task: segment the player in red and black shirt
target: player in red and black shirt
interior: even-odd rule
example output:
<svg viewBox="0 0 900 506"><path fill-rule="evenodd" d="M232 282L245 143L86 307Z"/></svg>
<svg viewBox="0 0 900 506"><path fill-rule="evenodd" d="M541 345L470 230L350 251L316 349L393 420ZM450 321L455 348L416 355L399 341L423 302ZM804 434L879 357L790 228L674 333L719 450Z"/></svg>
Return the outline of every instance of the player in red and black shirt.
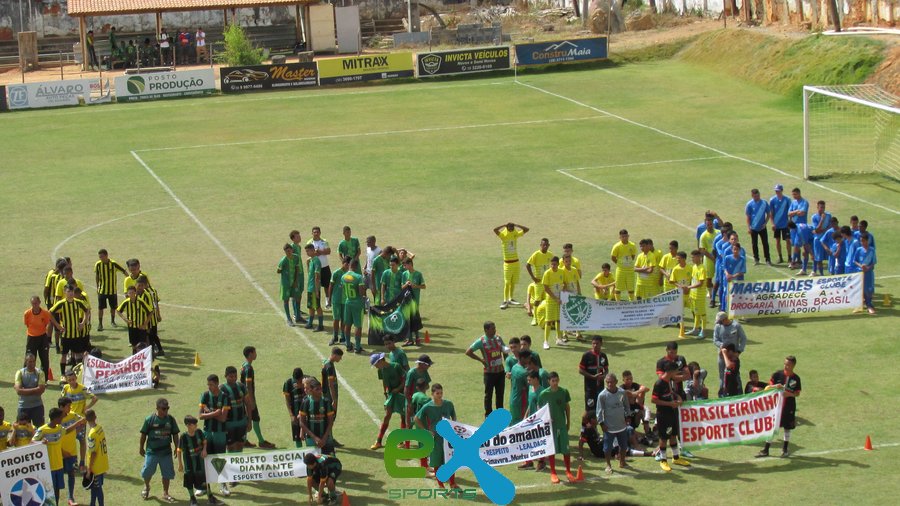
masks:
<svg viewBox="0 0 900 506"><path fill-rule="evenodd" d="M679 455L677 436L679 432L677 409L681 404L683 399L673 387L674 379L678 373L678 367L674 361L669 361L663 365L663 373L655 383L652 392L652 401L657 407L657 429L659 437L659 452L656 458L663 470L667 472L672 471L666 456L667 440L673 451L673 463L689 467L690 462Z"/></svg>
<svg viewBox="0 0 900 506"><path fill-rule="evenodd" d="M666 345L666 355L657 361L656 370L658 376L662 377L666 367L666 363L670 362L676 364L676 371L672 377L675 387L675 391L680 395L683 400L687 397L683 387L683 382L691 377L686 358L678 353L678 342L672 341Z"/></svg>
<svg viewBox="0 0 900 506"><path fill-rule="evenodd" d="M773 373L770 379L770 387L779 388L783 388L784 392L784 398L781 416L780 427L784 429L783 446L781 457L789 457L788 448L791 432L796 426L796 398L801 394L801 381L799 376L794 373L794 368L796 364L796 358L790 355L785 358L784 369ZM768 457L771 440L765 443L764 449L760 451L757 457Z"/></svg>
<svg viewBox="0 0 900 506"><path fill-rule="evenodd" d="M758 371L754 369L749 371L749 380L746 385L744 390L744 394L748 394L764 390L768 385L767 383L759 381Z"/></svg>
<svg viewBox="0 0 900 506"><path fill-rule="evenodd" d="M648 441L643 444L649 444L649 441L656 438L649 425L650 415L649 409L645 407L645 399L649 389L634 381L632 372L626 369L622 374L623 381L621 388L624 390L629 401L630 415L628 418L629 424L635 429L642 424L644 429L644 436Z"/></svg>
<svg viewBox="0 0 900 506"><path fill-rule="evenodd" d="M590 413L595 411L597 397L604 387L604 380L609 368L609 362L606 354L601 351L602 345L602 336L593 336L591 349L585 352L582 357L579 366L579 374L583 376L584 380L585 410Z"/></svg>
<svg viewBox="0 0 900 506"><path fill-rule="evenodd" d="M296 449L302 447L305 441L305 436L302 432L298 417L300 413L301 404L306 395L303 383L304 374L302 368L296 367L293 371L292 376L286 380L283 385L283 393L291 421L292 440L294 441Z"/></svg>

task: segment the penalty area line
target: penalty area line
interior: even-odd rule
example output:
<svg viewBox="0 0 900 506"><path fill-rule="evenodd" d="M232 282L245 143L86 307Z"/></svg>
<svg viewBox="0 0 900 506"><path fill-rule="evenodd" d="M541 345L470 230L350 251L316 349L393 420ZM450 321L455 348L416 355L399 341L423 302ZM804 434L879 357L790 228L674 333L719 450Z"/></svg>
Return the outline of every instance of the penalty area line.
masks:
<svg viewBox="0 0 900 506"><path fill-rule="evenodd" d="M135 151L130 151L133 157L203 232L238 269L245 278L273 309L276 315L280 315L282 310L254 277L249 272L235 256L209 229L197 216L151 168ZM381 422L375 414L365 403L352 386L338 372L338 380L342 386L377 426ZM326 358L319 349L315 347L307 335L296 327L290 327L304 342L311 351L323 362Z"/></svg>

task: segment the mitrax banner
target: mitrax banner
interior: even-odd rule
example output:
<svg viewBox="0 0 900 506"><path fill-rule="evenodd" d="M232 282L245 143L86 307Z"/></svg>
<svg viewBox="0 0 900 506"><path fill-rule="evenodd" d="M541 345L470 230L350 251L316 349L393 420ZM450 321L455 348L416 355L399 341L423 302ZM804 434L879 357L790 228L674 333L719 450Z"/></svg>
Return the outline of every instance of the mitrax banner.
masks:
<svg viewBox="0 0 900 506"><path fill-rule="evenodd" d="M116 99L119 102L151 100L166 98L194 96L215 93L215 76L212 68L207 69L154 73L135 75L125 75L115 78Z"/></svg>
<svg viewBox="0 0 900 506"><path fill-rule="evenodd" d="M528 44L519 44L515 46L516 54L517 65L533 65L575 62L581 62L604 59L608 58L608 37L596 37L583 39L571 39Z"/></svg>
<svg viewBox="0 0 900 506"><path fill-rule="evenodd" d="M479 450L481 459L491 467L496 467L555 455L555 450L549 406L544 406L535 413L518 423L505 429L482 445ZM464 439L472 436L479 428L453 421L447 420L458 435ZM445 463L453 457L453 449L445 439L443 443L444 449Z"/></svg>
<svg viewBox="0 0 900 506"><path fill-rule="evenodd" d="M859 309L863 303L863 281L862 272L853 274L749 282L751 281L734 281L730 283L728 303L729 312L732 317L753 316L773 316L816 313L830 311Z"/></svg>
<svg viewBox="0 0 900 506"><path fill-rule="evenodd" d="M0 452L0 496L3 506L38 506L55 504L55 494L51 474L47 446L43 444L33 444Z"/></svg>
<svg viewBox="0 0 900 506"><path fill-rule="evenodd" d="M566 292L561 293L560 318L561 330L607 330L649 326L676 325L682 321L683 313L683 296L681 291L676 289L651 298L637 301L609 301L583 297Z"/></svg>
<svg viewBox="0 0 900 506"><path fill-rule="evenodd" d="M84 362L83 383L86 388L95 394L148 389L152 387L152 349L148 347L117 363L113 363L88 355Z"/></svg>
<svg viewBox="0 0 900 506"><path fill-rule="evenodd" d="M443 51L417 54L417 68L419 77L470 73L510 69L510 47L490 47L483 48Z"/></svg>
<svg viewBox="0 0 900 506"><path fill-rule="evenodd" d="M293 450L258 453L222 454L208 455L204 460L207 483L217 483L251 481L262 481L285 478L298 478L307 476L307 468L303 460L304 455L314 450L299 450Z"/></svg>
<svg viewBox="0 0 900 506"><path fill-rule="evenodd" d="M320 80L320 84L324 85L404 77L412 77L414 74L412 53L392 53L388 54L377 54L337 58L323 59L317 61Z"/></svg>
<svg viewBox="0 0 900 506"><path fill-rule="evenodd" d="M784 393L779 387L741 396L728 397L713 400L691 401L683 403L678 409L680 428L680 439L684 447L692 449L746 444L770 439L780 424Z"/></svg>

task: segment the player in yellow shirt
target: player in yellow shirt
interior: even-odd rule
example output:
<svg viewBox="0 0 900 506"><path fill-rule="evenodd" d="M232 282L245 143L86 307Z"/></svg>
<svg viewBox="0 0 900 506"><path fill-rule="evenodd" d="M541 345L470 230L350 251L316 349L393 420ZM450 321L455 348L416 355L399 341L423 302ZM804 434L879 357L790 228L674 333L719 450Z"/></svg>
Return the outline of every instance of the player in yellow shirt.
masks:
<svg viewBox="0 0 900 506"><path fill-rule="evenodd" d="M544 333L544 340L543 349L550 349L549 338L550 327L553 326L556 331L556 344L560 346L567 345L562 339L561 331L559 326L560 312L560 296L565 284L564 272L559 267L559 258L554 256L551 260L551 269L544 273L542 280L542 284L544 288L546 297L542 303L545 312Z"/></svg>
<svg viewBox="0 0 900 506"><path fill-rule="evenodd" d="M721 232L714 228L714 222L715 216L707 212L704 223L706 228L699 238L699 250L703 258L703 264L706 269L706 277L709 288L715 275L715 250L714 245L716 236Z"/></svg>
<svg viewBox="0 0 900 506"><path fill-rule="evenodd" d="M152 286L149 280L147 273L142 271L140 262L137 258L133 258L126 261L126 265L129 275L124 277L123 284L123 293L127 293L129 287L136 285L140 276L145 276L147 279L147 285Z"/></svg>
<svg viewBox="0 0 900 506"><path fill-rule="evenodd" d="M591 283L594 288L594 293L595 299L602 300L615 300L615 279L611 272L611 267L609 263L603 263L601 267L601 272L597 274Z"/></svg>
<svg viewBox="0 0 900 506"><path fill-rule="evenodd" d="M63 410L56 408L51 408L48 414L49 422L41 427L36 431L32 441L42 443L46 445L51 475L51 479L55 492L55 497L60 499L60 493L64 486L64 465L62 445L63 436L75 431L80 427L84 425L84 420L81 420L64 429L62 423L64 416Z"/></svg>
<svg viewBox="0 0 900 506"><path fill-rule="evenodd" d="M675 266L670 270L667 280L667 284L682 291L683 301L683 308L691 308L689 287L692 283L692 268L686 265L687 254L684 252L677 252L674 258L676 262ZM680 326L679 336L685 336L684 321L684 311L682 311L682 319Z"/></svg>
<svg viewBox="0 0 900 506"><path fill-rule="evenodd" d="M79 290L84 291L84 286L82 282L74 277L73 271L72 267L68 266L63 269L63 276L58 280L55 290L56 302L65 298L65 287L69 284L73 284L77 286Z"/></svg>
<svg viewBox="0 0 900 506"><path fill-rule="evenodd" d="M16 421L12 426L12 430L8 437L8 446L21 447L32 443L32 439L35 433L35 429L31 422L30 418L27 412L21 412L18 416Z"/></svg>
<svg viewBox="0 0 900 506"><path fill-rule="evenodd" d="M658 262L654 262L655 255L653 253L648 239L642 239L639 243L641 252L637 255L634 265L634 271L636 274L636 288L635 295L638 300L649 298L653 296L653 286L656 282L656 272Z"/></svg>
<svg viewBox="0 0 900 506"><path fill-rule="evenodd" d="M694 327L685 335L690 335L703 337L706 324L706 301L708 280L706 268L702 262L703 254L699 249L691 252L693 264L691 272L690 297L690 301L694 319Z"/></svg>
<svg viewBox="0 0 900 506"><path fill-rule="evenodd" d="M85 419L88 425L89 431L87 437L87 442L89 450L86 467L88 475L92 478L90 489L91 495L91 505L98 504L102 506L104 503L103 484L105 473L109 470L108 451L105 434L102 427L96 422L96 414L94 410L88 409L85 414Z"/></svg>
<svg viewBox="0 0 900 506"><path fill-rule="evenodd" d="M543 275L550 267L550 261L555 255L549 251L550 241L546 238L542 238L539 247L529 258L526 264L526 269L532 281L529 285L527 291L528 298L526 308L528 316L532 316L531 325L538 325L537 310L544 298L544 292L542 282Z"/></svg>
<svg viewBox="0 0 900 506"><path fill-rule="evenodd" d="M76 463L78 464L79 471L83 471L84 467L84 454L77 455L78 451L76 443L79 433L84 437L84 419L71 411L72 401L66 397L62 397L58 399L58 407L63 413L63 417L60 423L62 428L65 432L61 440L61 448L63 460L63 469L64 473L68 478L68 499L70 504L75 502L74 496ZM72 431L66 430L70 427L74 427Z"/></svg>
<svg viewBox="0 0 900 506"><path fill-rule="evenodd" d="M611 257L612 263L616 265L615 280L616 300L622 300L623 291L628 298L632 300L635 287L635 273L634 266L638 251L634 243L629 241L629 234L626 229L622 229L619 233L620 241L613 246L611 253Z"/></svg>
<svg viewBox="0 0 900 506"><path fill-rule="evenodd" d="M518 282L520 272L520 268L517 247L518 238L521 237L529 231L527 227L510 222L496 227L492 230L500 239L502 244L504 288L503 302L502 302L499 309L507 309L511 304L516 305L521 304L513 299L515 287Z"/></svg>
<svg viewBox="0 0 900 506"><path fill-rule="evenodd" d="M669 242L669 250L666 254L662 255L658 265L660 271L662 291L667 292L676 288L676 285L671 282L671 277L673 269L678 265L678 258L677 256L679 243L675 240L674 240Z"/></svg>
<svg viewBox="0 0 900 506"><path fill-rule="evenodd" d="M579 295L581 294L580 277L580 273L574 266L572 262L574 257L570 256L562 256L562 264L559 269L563 272L563 291ZM579 341L583 339L581 332L568 332L564 333L562 338L564 342L568 342L568 336L573 334ZM568 249L571 253L571 248Z"/></svg>
<svg viewBox="0 0 900 506"><path fill-rule="evenodd" d="M578 272L579 280L583 274L580 261L578 258L573 255L573 246L570 242L563 245L563 252L562 259L570 258L572 267Z"/></svg>
<svg viewBox="0 0 900 506"><path fill-rule="evenodd" d="M656 249L653 240L648 238L647 240L649 244L652 262L656 267L651 277L652 281L650 289L651 296L659 295L662 291L662 274L659 265L663 256L662 250Z"/></svg>
<svg viewBox="0 0 900 506"><path fill-rule="evenodd" d="M8 446L11 442L13 434L13 425L9 422L5 420L5 413L4 409L0 406L0 451L6 450Z"/></svg>

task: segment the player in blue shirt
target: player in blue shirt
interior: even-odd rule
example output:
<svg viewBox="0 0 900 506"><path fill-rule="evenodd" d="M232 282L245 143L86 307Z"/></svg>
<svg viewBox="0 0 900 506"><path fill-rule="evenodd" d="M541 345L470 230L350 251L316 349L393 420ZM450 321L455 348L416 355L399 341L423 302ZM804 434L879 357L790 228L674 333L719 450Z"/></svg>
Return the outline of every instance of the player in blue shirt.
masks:
<svg viewBox="0 0 900 506"><path fill-rule="evenodd" d="M842 236L844 240L843 244L845 247L846 252L844 273L847 274L858 272L860 271L853 261L856 249L859 248L860 244L859 240L854 235L850 226L843 226L841 229Z"/></svg>
<svg viewBox="0 0 900 506"><path fill-rule="evenodd" d="M717 307L716 299L720 294L721 280L722 258L720 251L721 245L728 242L728 238L733 230L731 222L724 222L722 226L721 233L714 238L713 243L712 254L714 258L714 271L712 274L712 289L710 292L710 307Z"/></svg>
<svg viewBox="0 0 900 506"><path fill-rule="evenodd" d="M872 302L875 281L874 268L877 261L875 254L875 250L869 243L869 234L865 232L860 234L860 247L856 249L854 253L853 262L859 270L864 273L863 278L864 283L863 292L865 305L870 315L876 313Z"/></svg>
<svg viewBox="0 0 900 506"><path fill-rule="evenodd" d="M800 189L795 187L792 191L792 199L789 206L788 215L790 222L797 224L807 224L809 207L809 202L802 198ZM798 239L796 235L796 227L791 229L791 241L793 248L792 263L790 268L797 268L800 262L800 252L801 248L798 244ZM805 266L802 271L806 271Z"/></svg>
<svg viewBox="0 0 900 506"><path fill-rule="evenodd" d="M823 263L827 258L825 250L822 244L822 240L826 234L831 232L830 226L832 215L825 211L826 204L824 200L817 201L817 210L811 219L811 226L813 234L813 242L812 246L814 259L813 266L813 274L824 275Z"/></svg>
<svg viewBox="0 0 900 506"><path fill-rule="evenodd" d="M732 246L731 255L724 258L724 280L726 285L725 294L728 294L728 287L732 281L742 281L746 272L746 259L742 255L742 249L740 243L735 240ZM723 310L727 310L727 304L723 302Z"/></svg>
<svg viewBox="0 0 900 506"><path fill-rule="evenodd" d="M790 237L787 225L788 223L788 214L790 203L790 199L783 195L783 187L780 183L774 186L775 196L771 197L769 201L769 212L772 225L772 229L775 237L775 243L779 258L779 263L783 263L783 257L781 251L781 239L785 240L786 244L786 252L790 257L791 251L791 246Z"/></svg>
<svg viewBox="0 0 900 506"><path fill-rule="evenodd" d="M862 233L869 233L869 244L871 248L876 248L875 239L874 235L869 231L867 230L868 226L867 220L861 220L858 225L858 229L854 233L855 238L858 239Z"/></svg>
<svg viewBox="0 0 900 506"><path fill-rule="evenodd" d="M771 265L767 229L770 213L769 203L760 198L760 191L755 188L751 190L751 198L747 203L745 207L745 213L748 227L748 231L752 240L752 249L755 265L760 264L760 259L758 247L758 239L761 239L764 257L766 264Z"/></svg>
<svg viewBox="0 0 900 506"><path fill-rule="evenodd" d="M811 253L811 247L813 239L812 229L807 223L796 223L792 221L788 225L791 232L792 240L794 248L797 252L794 261L798 264L802 265L802 270L797 273L798 276L804 276L808 275L808 265ZM802 250L802 264L800 262L800 250Z"/></svg>
<svg viewBox="0 0 900 506"><path fill-rule="evenodd" d="M841 240L839 221L836 217L832 217L830 221L830 225L822 235L820 242L824 252L828 267L829 274L837 274L835 265L836 259L836 253L838 249L840 238Z"/></svg>
<svg viewBox="0 0 900 506"><path fill-rule="evenodd" d="M714 211L708 210L705 215L713 215L713 228L716 230L721 230L721 222L718 216ZM706 230L706 221L704 220L697 226L696 233L696 239L699 246L699 241L701 236Z"/></svg>
<svg viewBox="0 0 900 506"><path fill-rule="evenodd" d="M728 241L723 241L719 249L718 254L721 259L721 268L717 274L720 278L719 307L720 311L727 311L728 307L727 302L729 280L727 276L727 263L729 258L733 258L735 245L737 245L738 255L741 262L740 270L741 274L746 273L746 252L740 245L737 233L733 231L728 235ZM731 265L737 273L737 265Z"/></svg>
<svg viewBox="0 0 900 506"><path fill-rule="evenodd" d="M714 285L714 298L718 297L719 302L718 306L722 307L726 305L727 292L725 291L726 283L724 277L724 260L726 256L730 255L731 237L737 234L731 228L728 223L728 231L721 234L716 239L718 240L713 244L716 251L716 259Z"/></svg>

